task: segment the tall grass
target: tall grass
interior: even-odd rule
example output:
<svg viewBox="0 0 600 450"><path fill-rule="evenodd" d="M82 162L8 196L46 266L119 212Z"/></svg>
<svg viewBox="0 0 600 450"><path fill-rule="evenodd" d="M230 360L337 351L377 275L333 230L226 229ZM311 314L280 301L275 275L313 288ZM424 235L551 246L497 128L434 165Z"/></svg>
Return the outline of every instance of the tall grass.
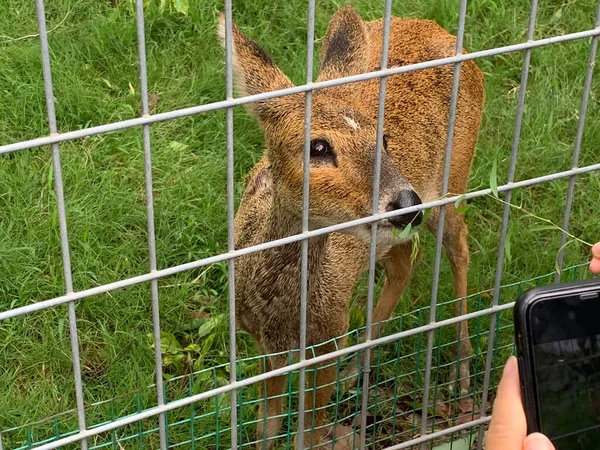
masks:
<svg viewBox="0 0 600 450"><path fill-rule="evenodd" d="M61 151L74 286L77 291L147 272L148 262L141 129L133 129L90 137L61 145ZM58 127L61 132L137 117L140 103L134 15L126 2L113 9L108 0L53 0L46 3ZM226 168L224 112L219 111L152 125L152 141L158 266L164 268L226 251ZM64 286L50 148L39 148L0 157L0 310L5 310L64 294ZM0 322L0 430L22 425L75 407L66 307L61 307ZM149 286L143 285L77 302L77 310L85 400L89 404L132 392L153 382ZM214 34L220 1L191 2L188 16L160 11L152 1L145 12L149 82L153 114L224 99L224 57ZM516 178L525 179L570 168L590 41L578 41L533 50ZM38 38L34 10L32 1L0 2L0 144L33 138L48 134ZM499 183L506 179L523 54L513 53L478 61L486 82L485 114L469 188L488 187L491 167L497 160ZM226 314L227 276L223 263L160 280L161 328L186 342L204 345L208 336L198 337L196 325ZM234 1L234 19L250 36L260 42L290 78L300 84L305 71L306 4L297 0L274 2ZM553 271L559 244L559 232L535 229L536 220L512 210L502 282L513 283ZM525 41L530 3L523 0L474 0L467 7L466 46L471 52ZM469 291L478 292L493 286L503 205L485 196L473 201L467 213L472 260L469 273ZM596 6L593 0L541 1L535 37L543 38L592 28ZM599 239L600 176L591 174L578 177L570 227L572 233L592 243ZM240 107L234 111L236 197L240 196L244 174L262 155L263 137L254 119ZM561 180L514 192L513 202L542 217L561 224L568 181ZM434 19L451 32L456 32L458 4L448 0L408 0L394 3L394 15ZM405 315L429 302L433 261L433 237L423 236L424 260L396 312ZM586 165L600 162L600 83L594 78L579 164ZM210 340L195 368L206 368L228 362L227 320L217 320L209 332ZM316 35L323 36L329 17L343 2L331 1L317 4ZM358 0L351 2L367 20L382 16L383 2ZM577 242L566 249L566 266L587 260L589 249ZM364 283L357 286L352 327L362 325L361 307L366 293ZM440 302L452 299L451 278L445 261L440 282ZM240 333L239 348L241 357L258 354L251 339ZM146 407L155 400L149 392L141 399ZM407 364L400 369L407 373L415 369ZM450 348L442 357L452 360Z"/></svg>

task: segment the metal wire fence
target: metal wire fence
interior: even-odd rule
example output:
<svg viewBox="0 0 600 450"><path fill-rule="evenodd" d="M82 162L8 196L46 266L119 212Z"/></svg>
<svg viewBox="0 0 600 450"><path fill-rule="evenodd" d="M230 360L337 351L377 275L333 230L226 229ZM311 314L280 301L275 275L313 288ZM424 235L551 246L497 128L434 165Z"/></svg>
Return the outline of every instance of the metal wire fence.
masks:
<svg viewBox="0 0 600 450"><path fill-rule="evenodd" d="M577 175L600 171L600 163L579 167L579 159L600 29L600 2L597 7L594 29L534 40L538 1L532 0L526 42L463 55L467 0L461 0L455 56L399 67L386 67L392 0L385 0L384 32L381 70L332 80L313 83L313 66L315 1L308 1L306 84L296 87L239 98L233 97L232 14L231 0L225 2L226 34L226 100L158 114L150 114L145 42L143 0L135 1L142 108L141 117L62 133L57 129L49 48L43 0L36 0L49 136L0 146L0 155L48 145L52 148L54 177L64 275L64 295L0 312L0 321L67 304L76 400L76 408L42 421L0 431L0 448L39 449L70 448L73 444L83 449L116 448L238 448L256 444L252 430L262 425L253 417L257 404L266 400L257 397L257 385L272 377L285 374L289 389L284 398L288 408L286 432L278 437L290 447L295 433L302 443L305 396L315 394L304 386L319 362L337 367L336 400L326 407L332 424L345 423L344 436L336 435L335 425L329 443L346 439L350 448L407 448L465 438L470 446L483 447L485 427L490 418L490 395L497 378L496 366L512 351L511 302L500 302L501 298L514 298L526 287L567 277L574 279L585 277L585 270L575 267L563 270L563 250L558 255L557 272L513 285L502 285L503 262L511 208L509 204L513 190L562 179L569 179L561 244L565 244ZM437 302L443 239L437 239L430 305L389 320L390 334L375 338L370 334L375 293L375 239L379 220L440 206L438 237L443 234L445 208L461 198L468 200L492 194L497 188L478 189L461 196L448 195L449 172L462 62L510 53L524 52L508 178L496 191L506 195L493 289L469 297L476 307L464 316L452 317L455 302ZM441 200L378 215L376 205L371 216L315 230L308 228L309 162L312 93L318 89L378 78L380 101L377 134L382 137L386 81L389 76L450 64L454 69ZM148 273L76 292L73 288L60 152L62 142L134 127L142 127L144 157L149 265ZM226 109L227 163L228 252L160 270L157 266L150 129L151 124L221 109ZM306 96L302 233L242 249L234 249L233 107L294 93ZM144 283L150 283L156 383L125 396L86 405L83 389L75 303L96 295ZM579 39L591 39L571 169L515 182L515 173L532 49ZM259 369L266 364L264 356L239 359L236 352L235 313L235 258L295 242L302 242L302 268L299 360L295 363L290 352L287 366L261 374ZM204 369L189 375L164 381L158 279L223 261L227 261L229 280L229 364ZM352 344L323 355L306 346L306 315L308 272L308 239L363 224L372 224L371 245L365 327L348 334ZM473 389L468 395L440 396L455 360L470 359L473 366ZM468 319L475 344L474 355L459 355L449 364L442 355L452 353L451 326ZM358 387L342 393L340 368L356 354L362 355ZM378 138L373 189L373 206L378 204L382 138ZM461 414L459 403L466 399L479 406ZM156 407L144 407L153 396ZM365 341L359 340L359 331L365 332Z"/></svg>

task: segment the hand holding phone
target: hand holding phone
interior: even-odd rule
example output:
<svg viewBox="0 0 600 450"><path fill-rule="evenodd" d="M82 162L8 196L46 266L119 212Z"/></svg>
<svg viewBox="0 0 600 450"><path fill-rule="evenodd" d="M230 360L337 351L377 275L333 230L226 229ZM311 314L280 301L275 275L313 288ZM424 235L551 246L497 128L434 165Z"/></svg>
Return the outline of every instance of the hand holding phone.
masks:
<svg viewBox="0 0 600 450"><path fill-rule="evenodd" d="M486 441L486 450L556 450L547 437L539 433L534 433L527 436L527 427L525 414L521 399L519 373L516 357L511 357L505 366L494 403L492 418Z"/></svg>
<svg viewBox="0 0 600 450"><path fill-rule="evenodd" d="M517 346L521 392L526 415L528 432L540 432L549 437L557 450L586 450L600 447L600 279L534 289L523 294L515 304L515 334Z"/></svg>

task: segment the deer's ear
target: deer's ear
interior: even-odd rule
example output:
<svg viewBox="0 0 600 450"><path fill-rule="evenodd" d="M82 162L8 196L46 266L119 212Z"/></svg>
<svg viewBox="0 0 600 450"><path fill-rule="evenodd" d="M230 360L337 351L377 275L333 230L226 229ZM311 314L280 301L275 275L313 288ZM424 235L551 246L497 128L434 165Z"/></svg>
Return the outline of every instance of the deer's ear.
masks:
<svg viewBox="0 0 600 450"><path fill-rule="evenodd" d="M287 76L281 71L261 47L255 42L247 37L234 23L232 30L232 43L234 82L238 93L242 96L254 95L259 93L289 88L294 86ZM280 106L280 98L268 100L247 104L248 109L261 121L268 120ZM224 47L225 45L225 15L221 13L219 20L218 34Z"/></svg>
<svg viewBox="0 0 600 450"><path fill-rule="evenodd" d="M359 14L350 6L344 6L337 11L330 21L323 43L320 55L320 72L319 81L323 81L368 72L369 54L369 34L366 26Z"/></svg>

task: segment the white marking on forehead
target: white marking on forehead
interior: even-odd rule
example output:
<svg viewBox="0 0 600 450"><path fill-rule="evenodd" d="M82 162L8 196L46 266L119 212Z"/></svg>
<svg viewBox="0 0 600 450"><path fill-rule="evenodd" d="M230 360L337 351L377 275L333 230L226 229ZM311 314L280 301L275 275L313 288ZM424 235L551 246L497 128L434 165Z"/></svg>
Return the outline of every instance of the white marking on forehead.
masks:
<svg viewBox="0 0 600 450"><path fill-rule="evenodd" d="M349 117L344 115L343 117L350 127L354 129L354 130L358 130L360 127L360 126L356 121Z"/></svg>

